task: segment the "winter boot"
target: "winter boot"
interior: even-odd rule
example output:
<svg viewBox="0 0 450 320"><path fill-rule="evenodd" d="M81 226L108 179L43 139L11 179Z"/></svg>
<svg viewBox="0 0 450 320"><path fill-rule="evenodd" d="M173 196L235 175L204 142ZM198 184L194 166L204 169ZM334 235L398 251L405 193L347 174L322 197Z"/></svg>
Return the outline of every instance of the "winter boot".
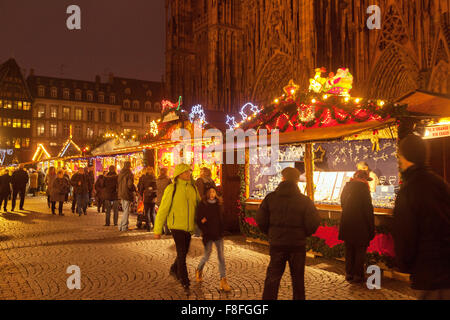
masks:
<svg viewBox="0 0 450 320"><path fill-rule="evenodd" d="M226 278L222 278L220 282L220 290L222 290L226 292L230 292L231 290L231 289L226 280Z"/></svg>

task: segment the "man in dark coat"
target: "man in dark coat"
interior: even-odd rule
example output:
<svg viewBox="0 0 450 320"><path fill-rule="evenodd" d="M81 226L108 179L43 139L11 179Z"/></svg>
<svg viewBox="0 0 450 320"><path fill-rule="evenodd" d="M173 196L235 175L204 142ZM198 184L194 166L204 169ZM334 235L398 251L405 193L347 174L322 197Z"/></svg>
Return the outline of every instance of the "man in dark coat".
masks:
<svg viewBox="0 0 450 320"><path fill-rule="evenodd" d="M157 189L154 173L153 167L148 166L146 169L146 173L140 177L138 184L138 193L142 196L144 205L144 214L146 214L148 218L148 229L150 232L150 222L154 227L154 214L156 199L156 187Z"/></svg>
<svg viewBox="0 0 450 320"><path fill-rule="evenodd" d="M24 206L25 195L26 191L26 186L29 180L29 178L28 174L24 169L24 167L22 163L17 170L12 174L12 184L13 188L12 205L12 209L10 210L14 211L16 203L16 199L18 194L20 195L20 210L24 210L23 206Z"/></svg>
<svg viewBox="0 0 450 320"><path fill-rule="evenodd" d="M112 164L109 168L109 171L104 178L104 194L105 200L104 198L106 213L106 219L105 226L110 226L110 220L111 208L114 212L113 221L115 226L119 225L118 224L118 177L116 173L116 168Z"/></svg>
<svg viewBox="0 0 450 320"><path fill-rule="evenodd" d="M353 179L346 184L341 194L342 215L339 230L339 239L345 242L346 280L356 283L364 282L364 266L367 248L370 242L374 237L375 228L374 225L374 214L368 181L373 180L369 176L369 172L365 170L358 170L354 175Z"/></svg>
<svg viewBox="0 0 450 320"><path fill-rule="evenodd" d="M88 188L89 194L88 205L89 207L92 205L93 189L94 191L95 178L94 169L93 165L91 165L87 168L85 168L85 172L87 176Z"/></svg>
<svg viewBox="0 0 450 320"><path fill-rule="evenodd" d="M73 192L76 198L77 208L77 213L81 216L83 212L87 216L87 209L89 198L89 191L87 175L85 169L86 168L79 167L77 173L74 174L71 179L71 183L73 187Z"/></svg>
<svg viewBox="0 0 450 320"><path fill-rule="evenodd" d="M411 285L413 289L418 290L418 298L427 300L450 299L450 192L449 185L441 178L426 168L427 149L423 140L415 135L408 135L399 143L399 164L401 172L402 184L396 199L394 213L394 239L397 262L401 271L411 274Z"/></svg>
<svg viewBox="0 0 450 320"><path fill-rule="evenodd" d="M119 226L119 231L128 231L129 220L129 216L130 208L132 203L135 199L134 193L136 190L134 183L134 176L131 170L131 162L126 161L123 168L120 172L118 178L118 196L122 201L122 205L123 213L121 222Z"/></svg>
<svg viewBox="0 0 450 320"><path fill-rule="evenodd" d="M292 281L293 295L294 300L305 300L304 274L306 254L306 238L314 233L317 229L320 222L320 218L313 202L307 197L301 194L297 184L299 180L300 174L299 170L292 168L285 168L282 172L282 181L274 192L268 194L263 201L257 213L256 220L258 225L262 232L268 235L270 247L270 262L267 271L263 295L263 300L273 300L277 299L280 281L285 269L286 262L289 263Z"/></svg>
<svg viewBox="0 0 450 320"><path fill-rule="evenodd" d="M94 186L96 193L97 211L98 213L103 212L105 212L105 200L104 202L105 197L104 184L104 179L108 171L104 171L97 179L94 185Z"/></svg>
<svg viewBox="0 0 450 320"><path fill-rule="evenodd" d="M7 205L8 199L11 193L11 184L12 180L8 170L5 169L3 173L0 177L0 209L3 202L3 207L5 212L7 212Z"/></svg>

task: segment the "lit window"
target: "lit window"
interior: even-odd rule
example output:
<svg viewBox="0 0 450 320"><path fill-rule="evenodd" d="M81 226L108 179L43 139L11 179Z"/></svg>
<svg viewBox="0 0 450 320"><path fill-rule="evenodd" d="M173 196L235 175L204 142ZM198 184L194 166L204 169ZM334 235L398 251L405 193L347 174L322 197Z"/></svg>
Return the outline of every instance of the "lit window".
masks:
<svg viewBox="0 0 450 320"><path fill-rule="evenodd" d="M68 120L70 119L70 107L63 107L63 119Z"/></svg>
<svg viewBox="0 0 450 320"><path fill-rule="evenodd" d="M51 106L50 109L50 117L55 119L57 118L57 114L58 108L57 106Z"/></svg>
<svg viewBox="0 0 450 320"><path fill-rule="evenodd" d="M82 109L78 108L75 111L75 120L82 120Z"/></svg>
<svg viewBox="0 0 450 320"><path fill-rule="evenodd" d="M13 119L13 128L20 128L21 126L21 119Z"/></svg>
<svg viewBox="0 0 450 320"><path fill-rule="evenodd" d="M56 137L57 135L57 124L50 124L50 137Z"/></svg>
<svg viewBox="0 0 450 320"><path fill-rule="evenodd" d="M31 126L31 122L32 121L23 119L22 122L22 128L30 128Z"/></svg>
<svg viewBox="0 0 450 320"><path fill-rule="evenodd" d="M26 111L31 109L31 103L29 102L23 102L23 110L27 110Z"/></svg>
<svg viewBox="0 0 450 320"><path fill-rule="evenodd" d="M41 105L38 108L38 118L44 118L45 116L45 106Z"/></svg>
<svg viewBox="0 0 450 320"><path fill-rule="evenodd" d="M92 139L94 135L94 131L93 128L88 127L87 130L87 137L88 139Z"/></svg>
<svg viewBox="0 0 450 320"><path fill-rule="evenodd" d="M50 142L50 144L49 145L53 147L57 146L58 144L55 142Z"/></svg>
<svg viewBox="0 0 450 320"><path fill-rule="evenodd" d="M45 132L45 125L41 123L42 124L38 124L37 129L37 135L40 136L44 136Z"/></svg>
<svg viewBox="0 0 450 320"><path fill-rule="evenodd" d="M23 102L22 101L18 101L17 104L17 108L18 110L22 110L23 108Z"/></svg>
<svg viewBox="0 0 450 320"><path fill-rule="evenodd" d="M56 87L52 87L51 90L51 97L53 98L57 98L57 89Z"/></svg>
<svg viewBox="0 0 450 320"><path fill-rule="evenodd" d="M22 147L24 148L28 148L30 145L30 138L22 138Z"/></svg>
<svg viewBox="0 0 450 320"><path fill-rule="evenodd" d="M8 109L12 109L12 102L10 101L6 101L6 103L4 107Z"/></svg>

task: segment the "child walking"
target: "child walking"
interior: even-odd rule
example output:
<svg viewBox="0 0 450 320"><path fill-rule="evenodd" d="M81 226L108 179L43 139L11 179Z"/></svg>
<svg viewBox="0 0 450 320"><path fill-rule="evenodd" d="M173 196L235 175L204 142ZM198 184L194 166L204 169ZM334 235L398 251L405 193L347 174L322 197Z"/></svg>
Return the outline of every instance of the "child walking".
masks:
<svg viewBox="0 0 450 320"><path fill-rule="evenodd" d="M202 282L202 273L204 265L208 261L211 254L213 242L215 244L217 251L219 263L220 281L220 290L223 290L227 292L232 291L226 280L224 252L223 229L223 216L222 218L223 210L222 201L218 196L215 188L211 186L205 191L206 195L198 206L196 218L196 222L202 232L203 242L205 250L204 255L199 264L196 271L196 282Z"/></svg>

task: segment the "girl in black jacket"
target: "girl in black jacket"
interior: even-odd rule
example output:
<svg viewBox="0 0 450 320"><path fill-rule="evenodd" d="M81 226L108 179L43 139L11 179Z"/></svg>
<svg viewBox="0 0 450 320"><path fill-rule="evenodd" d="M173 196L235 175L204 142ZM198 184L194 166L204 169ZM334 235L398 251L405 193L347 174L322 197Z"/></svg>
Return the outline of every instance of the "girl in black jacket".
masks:
<svg viewBox="0 0 450 320"><path fill-rule="evenodd" d="M205 264L209 259L212 249L212 244L214 243L216 247L218 255L220 276L221 277L220 286L220 290L231 291L231 289L228 284L225 277L224 241L223 240L223 210L222 199L217 196L217 193L215 188L211 186L206 190L206 196L199 205L197 209L196 222L202 232L203 240L205 251L204 255L199 264L196 271L196 282L202 282L202 271Z"/></svg>

